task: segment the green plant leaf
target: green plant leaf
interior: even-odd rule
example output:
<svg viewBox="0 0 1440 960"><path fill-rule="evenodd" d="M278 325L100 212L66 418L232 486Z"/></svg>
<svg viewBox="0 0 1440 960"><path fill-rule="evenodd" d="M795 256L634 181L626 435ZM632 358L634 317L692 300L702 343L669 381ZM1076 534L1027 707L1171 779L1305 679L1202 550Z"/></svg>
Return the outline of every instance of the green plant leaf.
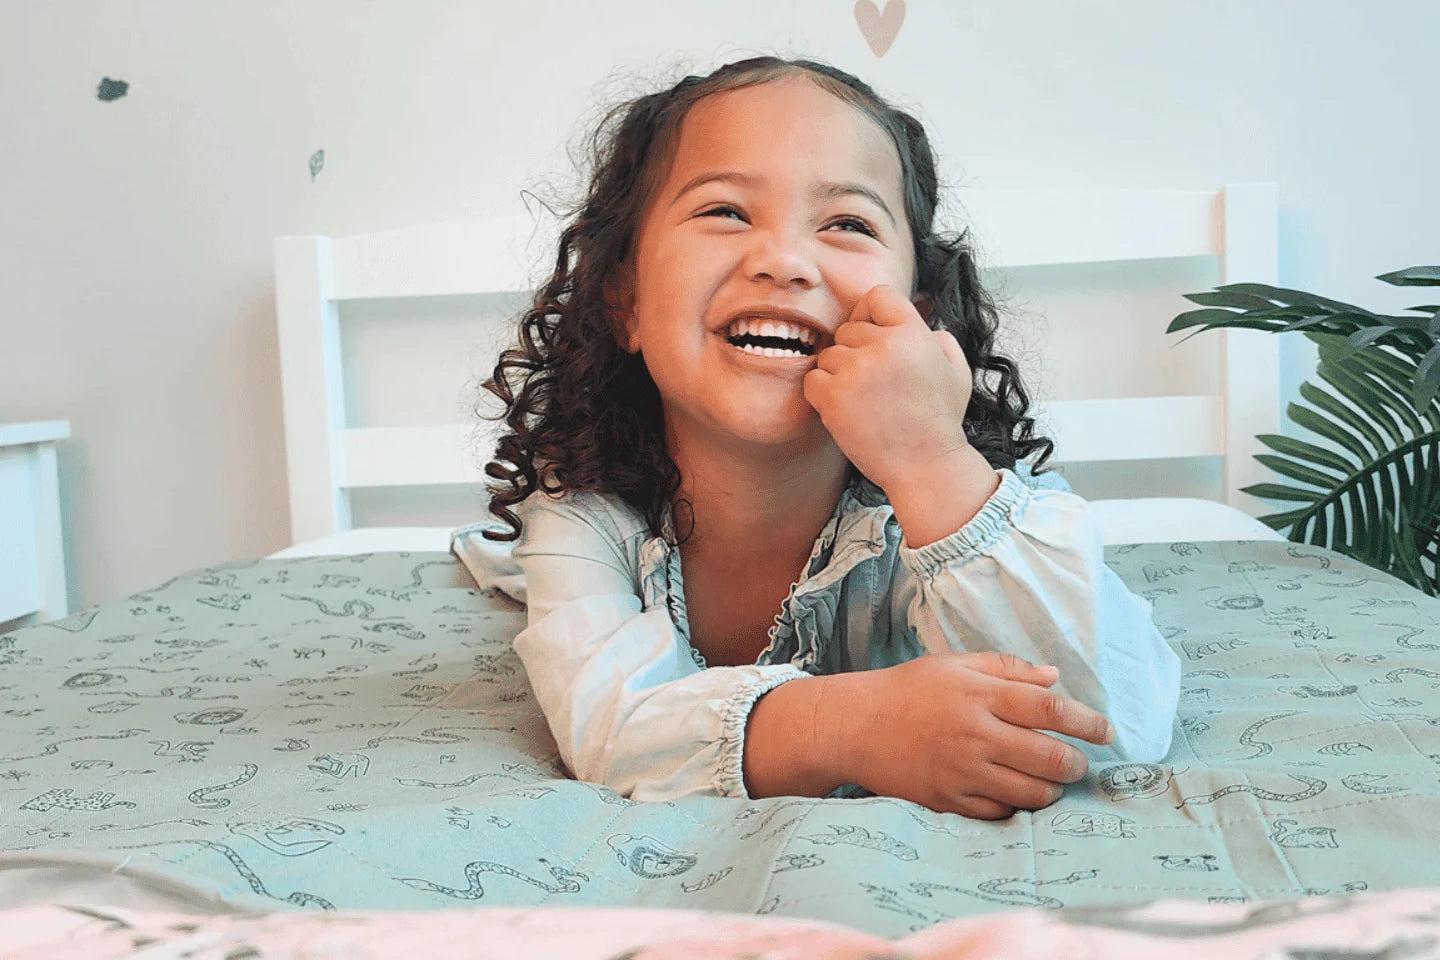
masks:
<svg viewBox="0 0 1440 960"><path fill-rule="evenodd" d="M1417 388L1414 394L1417 403L1422 407L1435 397L1437 392L1440 388L1440 359L1440 344L1431 347L1419 364L1417 371Z"/></svg>
<svg viewBox="0 0 1440 960"><path fill-rule="evenodd" d="M1353 429L1355 433L1333 428L1327 431L1316 431L1351 450L1364 462L1368 462L1388 447L1372 426L1353 410L1328 393L1307 382L1302 382L1299 391L1301 396L1313 404L1320 410ZM1371 445L1367 450L1361 437Z"/></svg>
<svg viewBox="0 0 1440 960"><path fill-rule="evenodd" d="M1358 469L1355 465L1333 451L1285 435L1261 434L1256 438L1277 452L1297 459L1307 461L1336 469L1347 475L1355 473Z"/></svg>
<svg viewBox="0 0 1440 960"><path fill-rule="evenodd" d="M1289 512L1261 516L1256 519L1275 530L1282 531L1290 527L1297 521L1309 513L1308 508ZM1247 487L1242 490L1248 493L1252 492L1253 487Z"/></svg>
<svg viewBox="0 0 1440 960"><path fill-rule="evenodd" d="M1393 445L1399 447L1410 435L1402 422L1408 406L1380 387L1369 377L1353 369L1350 365L1331 362L1330 356L1323 356L1317 368L1317 375L1366 412L1388 435ZM1412 413L1411 418L1415 427L1412 433L1421 433L1423 429Z"/></svg>
<svg viewBox="0 0 1440 960"><path fill-rule="evenodd" d="M1430 596L1436 596L1436 582L1425 575L1421 562L1420 550L1411 531L1414 525L1410 512L1402 501L1396 505L1396 516L1393 522L1393 546L1396 564L1392 571L1411 584L1419 587Z"/></svg>
<svg viewBox="0 0 1440 960"><path fill-rule="evenodd" d="M1217 290L1248 294L1289 303L1325 308L1338 312L1352 312L1366 314L1370 312L1359 307L1301 291L1253 283L1239 283L1219 286Z"/></svg>
<svg viewBox="0 0 1440 960"><path fill-rule="evenodd" d="M1184 298L1200 305L1214 307L1227 307L1245 310L1272 310L1276 305L1263 296L1221 290L1196 294L1185 294Z"/></svg>
<svg viewBox="0 0 1440 960"><path fill-rule="evenodd" d="M1308 315L1299 319L1284 324L1275 332L1286 332L1291 330L1302 329L1318 325L1328 324L1333 317L1328 314L1320 314L1316 315Z"/></svg>
<svg viewBox="0 0 1440 960"><path fill-rule="evenodd" d="M1360 329L1348 337L1345 345L1338 350L1336 358L1343 360L1364 348L1368 347L1387 336L1394 335L1398 336L1397 331L1389 326L1373 326Z"/></svg>
<svg viewBox="0 0 1440 960"><path fill-rule="evenodd" d="M1315 470L1285 458L1266 454L1257 454L1255 459L1283 476L1316 486L1327 492L1333 490L1342 482L1343 478L1338 478Z"/></svg>
<svg viewBox="0 0 1440 960"><path fill-rule="evenodd" d="M1440 286L1440 266L1417 266L1376 276L1376 278L1390 284L1400 286Z"/></svg>
<svg viewBox="0 0 1440 960"><path fill-rule="evenodd" d="M1176 316L1167 328L1166 332L1170 333L1185 329L1202 324L1224 321L1240 316L1231 311L1222 309L1210 308L1189 311Z"/></svg>
<svg viewBox="0 0 1440 960"><path fill-rule="evenodd" d="M1346 345L1341 348L1342 356L1356 351L1356 349L1371 345L1383 337L1390 334L1395 334L1399 332L1392 327L1382 325L1378 325L1360 329L1347 337Z"/></svg>
<svg viewBox="0 0 1440 960"><path fill-rule="evenodd" d="M1211 323L1192 333L1179 342L1182 344L1198 334L1207 330L1219 328L1254 329L1273 333L1277 328L1265 321L1258 321L1247 319L1247 315L1241 314L1229 314L1236 319L1223 323Z"/></svg>
<svg viewBox="0 0 1440 960"><path fill-rule="evenodd" d="M1303 403L1290 403L1286 411L1291 421L1328 442L1329 447L1275 434L1256 435L1274 454L1258 454L1256 460L1280 476L1318 489L1263 482L1243 490L1260 498L1301 504L1300 508L1266 515L1258 518L1293 541L1327 547L1415 585L1432 596L1440 595L1440 306L1414 307L1408 316L1392 316L1287 288L1241 283L1186 297L1203 308L1176 317L1169 331L1189 330L1185 340L1209 329L1257 329L1275 333L1297 330L1320 347L1317 378L1335 392L1331 393L1308 381L1299 386ZM1419 267L1380 277L1398 285L1440 285L1440 267Z"/></svg>
<svg viewBox="0 0 1440 960"><path fill-rule="evenodd" d="M1318 500L1323 496L1323 492L1306 490L1270 483L1260 483L1243 488L1243 491L1261 499L1266 499L1312 503ZM1308 511L1298 511L1303 514Z"/></svg>
<svg viewBox="0 0 1440 960"><path fill-rule="evenodd" d="M1368 509L1364 522L1365 540L1360 546L1362 555L1372 557L1383 563L1389 563L1388 539L1383 520L1390 501L1390 490L1387 478L1378 471L1363 479L1365 499ZM1380 495L1378 499L1372 485L1379 488Z"/></svg>
<svg viewBox="0 0 1440 960"><path fill-rule="evenodd" d="M1374 377L1395 395L1403 399L1404 405L1397 408L1425 416L1429 423L1429 429L1440 430L1440 404L1423 405L1417 403L1414 397L1415 367L1405 360L1383 350L1364 351L1351 358L1351 364ZM1415 433L1424 432L1423 428L1413 427Z"/></svg>

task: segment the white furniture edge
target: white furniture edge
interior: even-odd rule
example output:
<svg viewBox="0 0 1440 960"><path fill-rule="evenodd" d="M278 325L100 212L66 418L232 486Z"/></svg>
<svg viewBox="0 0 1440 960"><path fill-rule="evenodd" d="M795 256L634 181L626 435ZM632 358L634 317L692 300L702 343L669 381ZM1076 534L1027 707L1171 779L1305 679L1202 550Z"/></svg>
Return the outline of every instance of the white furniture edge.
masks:
<svg viewBox="0 0 1440 960"><path fill-rule="evenodd" d="M68 420L8 424L0 424L0 447L17 445L46 443L66 439L71 435Z"/></svg>
<svg viewBox="0 0 1440 960"><path fill-rule="evenodd" d="M22 453L28 460L29 484L34 522L35 578L33 599L22 605L30 609L0 609L0 626L18 627L40 619L53 620L69 616L69 605L64 556L56 443L70 436L69 421L44 421L40 422L0 425L0 455L10 448L24 448Z"/></svg>
<svg viewBox="0 0 1440 960"><path fill-rule="evenodd" d="M374 486L485 483L472 440L493 445L495 423L405 428L346 428L338 304L347 300L510 293L533 290L541 280L535 266L552 261L559 226L521 216L413 227L347 236L285 236L274 240L276 291L293 544L317 540L351 528L350 489ZM968 222L997 267L1203 256L1221 257L1221 282L1277 283L1277 189L1273 183L1231 184L1220 190L961 190L959 196ZM1149 397L1040 403L1031 410L1044 434L1056 440L1055 463L1223 455L1224 503L1253 516L1273 509L1240 488L1272 478L1253 456L1264 449L1254 435L1280 432L1278 338L1259 330L1216 330L1222 350L1221 392L1211 396Z"/></svg>

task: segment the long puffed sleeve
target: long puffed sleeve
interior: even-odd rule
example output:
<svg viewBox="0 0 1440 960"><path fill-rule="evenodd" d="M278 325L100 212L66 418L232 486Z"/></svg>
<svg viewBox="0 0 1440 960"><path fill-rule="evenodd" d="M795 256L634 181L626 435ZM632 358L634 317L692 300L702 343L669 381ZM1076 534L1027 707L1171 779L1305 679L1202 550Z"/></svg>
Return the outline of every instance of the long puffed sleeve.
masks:
<svg viewBox="0 0 1440 960"><path fill-rule="evenodd" d="M1153 623L1151 603L1132 593L1104 561L1100 526L1083 498L1062 489L1031 488L1010 470L1002 469L1000 487L969 522L954 534L918 548L901 547L892 590L892 623L906 623L926 651L1007 651L1036 664L1054 664L1060 676L1053 688L1107 715L1117 732L1109 748L1069 739L1093 758L1157 762L1169 752L1180 687L1180 661Z"/></svg>
<svg viewBox="0 0 1440 960"><path fill-rule="evenodd" d="M511 554L526 578L528 626L513 641L565 763L578 779L601 783L638 801L659 801L696 793L745 797L742 761L746 721L757 698L783 682L808 675L793 664L701 668L663 603L645 610L637 575L615 535L597 514L579 505L537 493L516 508L524 529Z"/></svg>

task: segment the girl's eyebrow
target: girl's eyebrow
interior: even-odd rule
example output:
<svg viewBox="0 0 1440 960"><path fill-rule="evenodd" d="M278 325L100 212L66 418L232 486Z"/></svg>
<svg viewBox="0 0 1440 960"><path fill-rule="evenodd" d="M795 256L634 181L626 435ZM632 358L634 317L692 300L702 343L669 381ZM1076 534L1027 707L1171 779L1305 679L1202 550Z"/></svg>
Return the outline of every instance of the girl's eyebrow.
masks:
<svg viewBox="0 0 1440 960"><path fill-rule="evenodd" d="M852 182L826 182L818 183L812 193L812 199L826 200L845 195L858 195L869 200L883 211L895 227L895 217L879 194L865 185ZM695 176L682 187L671 201L671 207L690 191L710 182L724 182L752 188L763 181L762 177L734 171L707 171Z"/></svg>

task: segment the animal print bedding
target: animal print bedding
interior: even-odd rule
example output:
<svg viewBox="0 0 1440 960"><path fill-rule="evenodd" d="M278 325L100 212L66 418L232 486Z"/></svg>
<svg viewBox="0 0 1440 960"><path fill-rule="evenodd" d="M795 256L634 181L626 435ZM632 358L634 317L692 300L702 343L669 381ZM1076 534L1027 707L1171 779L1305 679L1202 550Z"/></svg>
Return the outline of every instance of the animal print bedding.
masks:
<svg viewBox="0 0 1440 960"><path fill-rule="evenodd" d="M679 908L825 921L893 938L955 918L1021 907L1107 908L1171 898L1225 904L1440 884L1440 733L1440 618L1436 600L1329 550L1270 540L1107 546L1106 562L1154 607L1157 625L1181 654L1186 672L1173 750L1163 763L1099 765L1052 807L993 823L940 815L896 798L742 800L703 796L670 803L634 803L601 786L568 779L509 639L524 625L524 608L503 595L482 593L454 559L442 553L388 553L231 563L197 571L122 600L0 638L0 907L62 899L88 876L131 883L200 912L598 905Z"/></svg>

